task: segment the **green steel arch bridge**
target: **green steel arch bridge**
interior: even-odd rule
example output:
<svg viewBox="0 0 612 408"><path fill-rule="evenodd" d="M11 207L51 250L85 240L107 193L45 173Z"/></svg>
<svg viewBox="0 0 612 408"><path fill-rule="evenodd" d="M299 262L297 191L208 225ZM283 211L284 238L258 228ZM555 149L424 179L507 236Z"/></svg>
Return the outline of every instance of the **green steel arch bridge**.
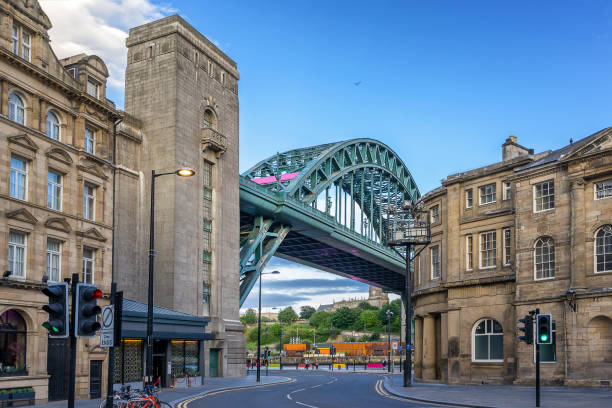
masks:
<svg viewBox="0 0 612 408"><path fill-rule="evenodd" d="M240 304L241 306L272 255L396 292L404 292L406 260L404 254L386 245L386 229L390 206L400 206L406 199L414 203L421 197L419 191L406 166L396 153L379 141L371 139L354 139L345 141L298 149L276 154L258 163L240 176Z"/></svg>

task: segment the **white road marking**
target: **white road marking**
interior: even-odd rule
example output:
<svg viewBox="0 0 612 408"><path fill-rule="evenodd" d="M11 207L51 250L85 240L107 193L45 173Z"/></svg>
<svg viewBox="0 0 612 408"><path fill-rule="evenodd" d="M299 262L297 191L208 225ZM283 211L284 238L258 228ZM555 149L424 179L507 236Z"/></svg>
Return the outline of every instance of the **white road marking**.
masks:
<svg viewBox="0 0 612 408"><path fill-rule="evenodd" d="M301 402L296 401L296 405L297 404L311 408L318 408L318 407L311 405L306 404Z"/></svg>

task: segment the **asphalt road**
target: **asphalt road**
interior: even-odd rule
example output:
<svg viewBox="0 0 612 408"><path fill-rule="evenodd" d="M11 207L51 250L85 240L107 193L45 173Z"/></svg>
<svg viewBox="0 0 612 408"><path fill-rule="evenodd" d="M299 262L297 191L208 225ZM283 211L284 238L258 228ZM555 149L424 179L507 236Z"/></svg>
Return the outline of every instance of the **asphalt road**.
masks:
<svg viewBox="0 0 612 408"><path fill-rule="evenodd" d="M336 408L340 407L361 408L396 407L409 408L424 407L431 408L435 405L407 401L387 394L381 384L383 376L379 374L342 373L324 372L315 372L277 373L273 375L281 375L293 378L295 382L237 390L222 391L190 399L179 404L176 408L194 408L205 407L232 408L236 407L255 408Z"/></svg>

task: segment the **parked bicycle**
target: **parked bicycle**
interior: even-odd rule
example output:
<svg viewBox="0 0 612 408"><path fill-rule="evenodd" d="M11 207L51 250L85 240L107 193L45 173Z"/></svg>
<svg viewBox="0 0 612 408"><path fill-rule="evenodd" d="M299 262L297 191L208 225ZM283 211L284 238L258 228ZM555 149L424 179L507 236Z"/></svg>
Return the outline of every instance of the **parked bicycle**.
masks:
<svg viewBox="0 0 612 408"><path fill-rule="evenodd" d="M120 391L116 392L113 396L113 404L111 408L173 408L169 403L159 400L158 395L158 387L146 385L144 390L131 389L129 386L122 386ZM103 399L98 408L107 408L106 399Z"/></svg>

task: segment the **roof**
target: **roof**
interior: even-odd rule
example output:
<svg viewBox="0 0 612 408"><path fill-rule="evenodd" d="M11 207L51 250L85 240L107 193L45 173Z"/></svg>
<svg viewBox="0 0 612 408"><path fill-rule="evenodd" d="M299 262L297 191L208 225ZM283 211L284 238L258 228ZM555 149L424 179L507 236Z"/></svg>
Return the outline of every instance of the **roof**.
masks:
<svg viewBox="0 0 612 408"><path fill-rule="evenodd" d="M205 322L211 321L209 317L202 317L180 312L170 309L158 306L154 306L153 311L154 317L174 318L180 320L193 320ZM129 299L125 298L123 300L123 312L129 312L130 314L139 315L139 314L146 315L148 310L147 304Z"/></svg>

